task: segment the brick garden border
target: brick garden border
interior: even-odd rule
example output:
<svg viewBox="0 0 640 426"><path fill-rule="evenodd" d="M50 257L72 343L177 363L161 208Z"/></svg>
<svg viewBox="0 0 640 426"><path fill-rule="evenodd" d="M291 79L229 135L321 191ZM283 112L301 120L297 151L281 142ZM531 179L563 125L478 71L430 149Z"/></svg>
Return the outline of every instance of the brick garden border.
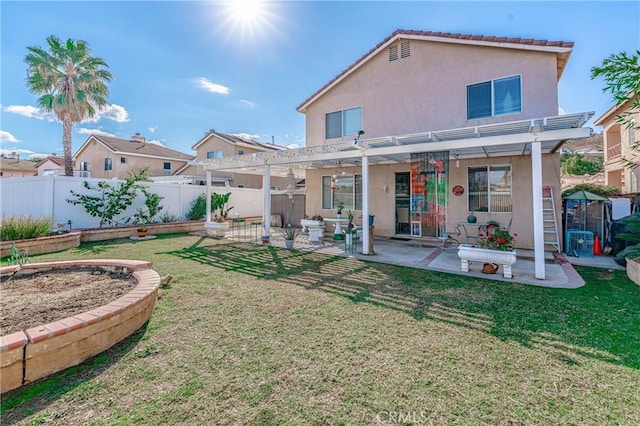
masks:
<svg viewBox="0 0 640 426"><path fill-rule="evenodd" d="M78 260L29 264L0 267L0 278L16 275L25 275L57 269L68 269L94 267L113 272L131 272L137 284L133 290L108 304L77 315L0 337L0 394L80 363L89 358L106 350L127 337L140 328L150 318L157 300L160 283L160 277L152 268L152 262L128 260L98 259L96 260Z"/></svg>

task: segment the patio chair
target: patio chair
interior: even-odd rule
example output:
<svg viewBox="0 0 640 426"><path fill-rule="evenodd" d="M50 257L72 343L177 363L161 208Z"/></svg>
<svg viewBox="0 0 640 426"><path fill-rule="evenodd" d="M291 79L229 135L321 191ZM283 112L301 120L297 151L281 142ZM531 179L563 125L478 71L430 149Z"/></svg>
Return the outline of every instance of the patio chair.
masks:
<svg viewBox="0 0 640 426"><path fill-rule="evenodd" d="M459 240L458 239L462 234L460 226L456 224L454 230L455 231L449 231L445 230L439 238L442 240L441 245L441 250L444 251L447 243L455 243L455 247L457 248L459 244Z"/></svg>

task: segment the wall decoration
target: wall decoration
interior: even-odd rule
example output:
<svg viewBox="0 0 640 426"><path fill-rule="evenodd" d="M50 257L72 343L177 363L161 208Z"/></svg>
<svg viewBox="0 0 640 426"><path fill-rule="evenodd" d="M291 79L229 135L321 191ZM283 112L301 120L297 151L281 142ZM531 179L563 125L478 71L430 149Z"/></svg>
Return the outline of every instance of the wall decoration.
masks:
<svg viewBox="0 0 640 426"><path fill-rule="evenodd" d="M464 189L461 185L457 185L452 188L452 193L456 196L461 196L463 193L464 195Z"/></svg>

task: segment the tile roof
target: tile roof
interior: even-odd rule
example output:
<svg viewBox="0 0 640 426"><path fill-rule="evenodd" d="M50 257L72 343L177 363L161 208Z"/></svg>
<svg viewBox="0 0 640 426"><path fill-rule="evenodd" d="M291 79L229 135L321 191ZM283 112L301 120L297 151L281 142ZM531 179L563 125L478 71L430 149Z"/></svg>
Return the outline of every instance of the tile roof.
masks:
<svg viewBox="0 0 640 426"><path fill-rule="evenodd" d="M50 161L59 166L64 167L64 157L54 156L52 155L45 158L36 164L36 167L39 167L47 161Z"/></svg>
<svg viewBox="0 0 640 426"><path fill-rule="evenodd" d="M0 158L0 170L7 171L32 172L34 175L37 171L35 162L23 159L7 158Z"/></svg>
<svg viewBox="0 0 640 426"><path fill-rule="evenodd" d="M541 47L547 47L572 49L574 42L554 41L505 37L489 36L465 34L428 31L398 29L375 46L328 82L301 103L296 109L299 111L320 93L333 84L354 68L365 61L371 55L394 39L404 36L423 37L441 38L445 41L459 40L462 42L466 41L486 43L526 45ZM560 71L558 77L561 73Z"/></svg>
<svg viewBox="0 0 640 426"><path fill-rule="evenodd" d="M109 148L114 151L125 153L158 157L182 160L190 160L195 157L157 144L146 142L139 142L112 137L94 134L92 137L100 141Z"/></svg>
<svg viewBox="0 0 640 426"><path fill-rule="evenodd" d="M252 139L248 139L236 136L215 131L216 130L211 130L206 133L204 137L195 144L191 149L194 149L207 139L209 136L214 135L232 144L243 144L253 146L257 149L264 151L269 150L283 150L287 148L277 145L258 142Z"/></svg>

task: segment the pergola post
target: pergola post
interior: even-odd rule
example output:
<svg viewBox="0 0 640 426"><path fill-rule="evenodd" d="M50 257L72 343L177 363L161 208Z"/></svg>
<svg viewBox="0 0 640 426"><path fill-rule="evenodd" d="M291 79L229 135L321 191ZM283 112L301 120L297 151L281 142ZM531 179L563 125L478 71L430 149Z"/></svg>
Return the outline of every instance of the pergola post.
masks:
<svg viewBox="0 0 640 426"><path fill-rule="evenodd" d="M265 164L265 168L263 178L263 224L266 236L270 236L270 223L271 213L270 178L270 166Z"/></svg>
<svg viewBox="0 0 640 426"><path fill-rule="evenodd" d="M368 255L370 251L370 238L368 223L369 208L368 204L369 194L369 160L366 154L366 151L363 151L362 162L362 220L363 224L362 241L362 254Z"/></svg>
<svg viewBox="0 0 640 426"><path fill-rule="evenodd" d="M534 250L535 278L545 280L544 242L544 230L543 213L542 190L542 165L541 146L540 142L535 141L531 143L532 180L533 212L533 226Z"/></svg>
<svg viewBox="0 0 640 426"><path fill-rule="evenodd" d="M211 172L208 168L206 171L206 222L211 222Z"/></svg>

